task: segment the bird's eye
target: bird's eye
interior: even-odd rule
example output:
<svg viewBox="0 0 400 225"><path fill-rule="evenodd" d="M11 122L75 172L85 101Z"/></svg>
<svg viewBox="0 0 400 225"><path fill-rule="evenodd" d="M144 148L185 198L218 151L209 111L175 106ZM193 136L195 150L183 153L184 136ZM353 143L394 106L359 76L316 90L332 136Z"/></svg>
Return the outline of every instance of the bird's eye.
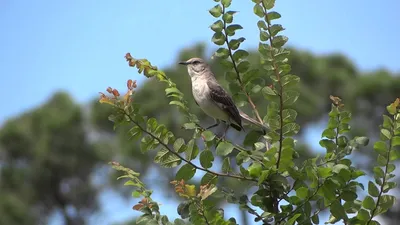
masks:
<svg viewBox="0 0 400 225"><path fill-rule="evenodd" d="M200 62L196 60L196 61L191 62L194 64L198 64Z"/></svg>

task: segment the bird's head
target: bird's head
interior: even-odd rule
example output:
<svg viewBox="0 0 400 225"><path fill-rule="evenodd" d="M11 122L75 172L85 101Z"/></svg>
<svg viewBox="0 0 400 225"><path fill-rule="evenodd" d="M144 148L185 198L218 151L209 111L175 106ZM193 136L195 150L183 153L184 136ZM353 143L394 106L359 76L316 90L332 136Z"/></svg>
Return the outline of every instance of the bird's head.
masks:
<svg viewBox="0 0 400 225"><path fill-rule="evenodd" d="M209 66L208 65L203 59L199 58L192 58L186 61L179 62L179 64L184 65L186 65L188 70L189 75L192 77L196 76L201 75L207 70L209 70Z"/></svg>

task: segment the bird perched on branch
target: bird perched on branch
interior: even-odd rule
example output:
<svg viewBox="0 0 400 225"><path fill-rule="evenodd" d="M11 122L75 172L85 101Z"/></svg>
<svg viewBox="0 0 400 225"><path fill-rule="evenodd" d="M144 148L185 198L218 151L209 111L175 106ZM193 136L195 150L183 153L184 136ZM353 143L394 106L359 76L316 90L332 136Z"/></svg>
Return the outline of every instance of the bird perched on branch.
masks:
<svg viewBox="0 0 400 225"><path fill-rule="evenodd" d="M265 132L268 128L268 127L239 110L234 103L231 97L217 81L208 64L202 58L192 58L186 61L179 62L179 64L187 66L188 73L191 78L193 96L196 103L206 114L214 119L216 123L206 128L209 129L218 126L221 120L227 124L223 136L224 138L230 125L231 126L239 131L243 130L242 121L261 127Z"/></svg>

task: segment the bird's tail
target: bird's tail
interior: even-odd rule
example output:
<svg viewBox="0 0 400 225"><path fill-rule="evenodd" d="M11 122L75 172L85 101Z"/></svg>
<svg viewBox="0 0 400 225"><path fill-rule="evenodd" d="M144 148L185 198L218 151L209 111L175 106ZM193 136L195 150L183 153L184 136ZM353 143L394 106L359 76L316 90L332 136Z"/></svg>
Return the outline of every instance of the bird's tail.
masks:
<svg viewBox="0 0 400 225"><path fill-rule="evenodd" d="M252 124L257 126L261 128L266 132L269 128L267 125L263 124L256 120L252 118L240 110L239 109L239 113L243 121L244 122Z"/></svg>

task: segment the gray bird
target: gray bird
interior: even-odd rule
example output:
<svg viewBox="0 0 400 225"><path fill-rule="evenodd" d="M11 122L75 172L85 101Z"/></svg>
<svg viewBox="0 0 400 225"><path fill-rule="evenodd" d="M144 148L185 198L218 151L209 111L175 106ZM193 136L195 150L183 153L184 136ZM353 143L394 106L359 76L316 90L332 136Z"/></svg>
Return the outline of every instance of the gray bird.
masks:
<svg viewBox="0 0 400 225"><path fill-rule="evenodd" d="M188 60L180 62L178 63L187 66L188 73L191 78L192 88L192 93L196 103L206 114L214 119L216 123L205 129L209 129L219 125L220 121L224 121L227 125L223 135L224 138L230 125L240 132L243 128L242 121L256 125L262 128L265 132L268 127L247 115L238 109L234 103L231 97L217 81L208 64L202 58L192 58Z"/></svg>

